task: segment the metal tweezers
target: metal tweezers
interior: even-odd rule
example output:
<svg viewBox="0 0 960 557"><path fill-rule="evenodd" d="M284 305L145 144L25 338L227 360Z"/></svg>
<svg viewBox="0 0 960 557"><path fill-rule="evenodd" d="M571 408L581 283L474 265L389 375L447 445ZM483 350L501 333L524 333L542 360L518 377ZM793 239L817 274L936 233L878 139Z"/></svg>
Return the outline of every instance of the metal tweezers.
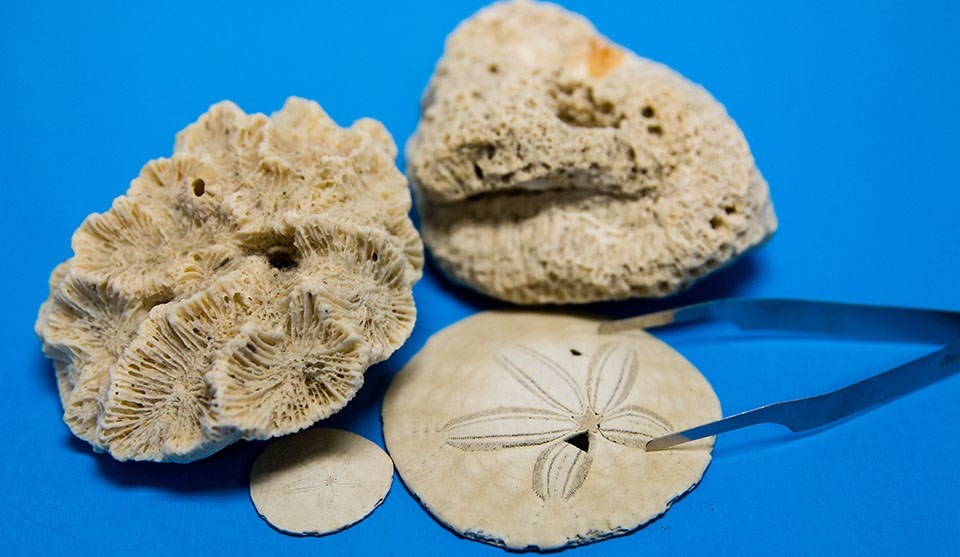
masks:
<svg viewBox="0 0 960 557"><path fill-rule="evenodd" d="M646 451L662 450L680 444L761 423L781 424L796 432L812 430L871 409L947 377L960 371L960 312L783 299L722 299L604 323L600 327L601 334L641 328L646 329L710 319L730 321L743 330L777 330L835 335L885 341L913 342L949 345L942 349L864 380L826 394L771 404L721 419L717 421L652 439L645 444Z"/></svg>

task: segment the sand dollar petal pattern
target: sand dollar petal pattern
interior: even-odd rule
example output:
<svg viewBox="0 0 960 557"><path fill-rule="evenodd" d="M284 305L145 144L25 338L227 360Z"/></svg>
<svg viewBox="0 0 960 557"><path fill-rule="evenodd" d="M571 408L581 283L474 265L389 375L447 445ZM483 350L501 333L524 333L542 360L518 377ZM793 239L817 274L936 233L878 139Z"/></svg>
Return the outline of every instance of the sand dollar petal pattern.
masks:
<svg viewBox="0 0 960 557"><path fill-rule="evenodd" d="M488 450L521 446L539 445L560 439L577 425L569 415L540 408L518 407L501 407L495 409L476 412L454 419L444 425L442 429L448 433L447 444L465 450Z"/></svg>
<svg viewBox="0 0 960 557"><path fill-rule="evenodd" d="M392 484L393 474L393 463L384 451L370 441L348 431L314 428L272 442L254 463L250 479L250 495L259 515L279 531L299 535L323 535L341 530L363 519L384 501Z"/></svg>
<svg viewBox="0 0 960 557"><path fill-rule="evenodd" d="M709 461L713 439L703 439L679 451L645 452L641 442L669 429L691 427L720 417L719 403L708 383L688 362L661 342L641 330L600 336L597 319L553 313L504 311L479 313L436 334L395 378L383 403L384 438L402 479L436 518L467 537L513 549L551 549L584 543L627 532L662 514L674 500L697 484Z"/></svg>
<svg viewBox="0 0 960 557"><path fill-rule="evenodd" d="M638 372L638 363L635 351L628 346L616 343L608 343L590 360L587 393L589 404L597 413L602 415L623 402L632 388Z"/></svg>
<svg viewBox="0 0 960 557"><path fill-rule="evenodd" d="M569 443L553 443L542 452L534 467L532 487L541 499L568 499L573 496L585 481L593 459L591 455Z"/></svg>
<svg viewBox="0 0 960 557"><path fill-rule="evenodd" d="M508 371L525 389L551 407L574 415L582 412L585 404L581 390L572 376L564 369L546 355L522 346L509 346L497 351L496 356L502 367Z"/></svg>
<svg viewBox="0 0 960 557"><path fill-rule="evenodd" d="M649 440L672 432L673 430L665 418L646 408L634 405L629 405L617 409L599 424L598 428L601 435L609 440L623 445L642 449Z"/></svg>

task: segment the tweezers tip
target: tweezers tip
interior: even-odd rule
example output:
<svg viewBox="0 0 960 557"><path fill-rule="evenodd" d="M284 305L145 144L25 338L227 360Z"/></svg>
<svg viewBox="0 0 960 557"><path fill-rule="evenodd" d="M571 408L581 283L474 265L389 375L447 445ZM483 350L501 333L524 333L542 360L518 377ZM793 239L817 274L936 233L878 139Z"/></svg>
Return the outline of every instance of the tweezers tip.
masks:
<svg viewBox="0 0 960 557"><path fill-rule="evenodd" d="M688 441L685 437L680 437L676 434L669 434L649 440L644 444L644 450L647 452L652 452L659 451L673 447L675 445Z"/></svg>
<svg viewBox="0 0 960 557"><path fill-rule="evenodd" d="M599 326L599 334L609 334L629 330L654 328L670 324L675 322L676 314L676 310L667 310L642 315L624 319L604 322Z"/></svg>

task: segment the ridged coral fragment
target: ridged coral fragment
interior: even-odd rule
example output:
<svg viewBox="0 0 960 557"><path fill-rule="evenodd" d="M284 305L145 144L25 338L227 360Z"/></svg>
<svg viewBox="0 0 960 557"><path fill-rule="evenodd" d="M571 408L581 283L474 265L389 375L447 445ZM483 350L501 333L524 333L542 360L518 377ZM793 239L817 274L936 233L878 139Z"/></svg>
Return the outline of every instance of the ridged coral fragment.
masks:
<svg viewBox="0 0 960 557"><path fill-rule="evenodd" d="M339 128L315 102L291 98L279 113L247 115L230 102L220 103L178 135L172 157L150 161L108 212L89 216L73 236L74 257L52 271L50 297L41 308L35 328L55 366L67 423L76 435L121 460L190 461L207 456L241 438L261 439L297 431L342 408L362 385L364 370L387 357L406 340L416 315L411 291L423 268L422 245L407 215L411 202L405 179L393 163L396 147L381 124L365 118L350 128Z"/></svg>

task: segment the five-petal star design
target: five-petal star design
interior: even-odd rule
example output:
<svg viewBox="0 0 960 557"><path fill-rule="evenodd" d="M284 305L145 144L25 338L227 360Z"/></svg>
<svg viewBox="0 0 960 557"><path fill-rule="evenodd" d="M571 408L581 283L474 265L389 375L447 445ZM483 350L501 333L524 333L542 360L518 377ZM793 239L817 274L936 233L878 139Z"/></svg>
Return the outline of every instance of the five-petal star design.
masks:
<svg viewBox="0 0 960 557"><path fill-rule="evenodd" d="M322 463L310 472L309 476L296 479L285 484L281 489L288 495L303 493L316 492L316 509L327 509L333 504L335 499L353 497L348 491L361 487L362 483L359 478L354 477L350 472L352 462L348 461L337 463Z"/></svg>
<svg viewBox="0 0 960 557"><path fill-rule="evenodd" d="M647 408L625 403L636 381L639 365L636 351L623 341L604 344L589 360L586 385L581 385L572 374L545 355L523 346L508 347L496 353L497 360L521 387L540 401L541 405L525 407L499 407L467 414L446 423L441 429L448 434L446 444L465 451L484 451L543 445L534 467L531 487L541 499L569 499L583 484L593 462L593 446L603 440L634 448L642 448L648 440L673 430L667 420Z"/></svg>

